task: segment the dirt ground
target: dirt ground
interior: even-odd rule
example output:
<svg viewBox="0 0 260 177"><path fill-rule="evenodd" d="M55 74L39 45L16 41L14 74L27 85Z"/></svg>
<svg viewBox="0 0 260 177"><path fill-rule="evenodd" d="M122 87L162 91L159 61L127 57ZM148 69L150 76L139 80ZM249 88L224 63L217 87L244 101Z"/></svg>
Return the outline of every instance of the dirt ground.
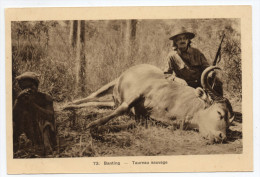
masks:
<svg viewBox="0 0 260 177"><path fill-rule="evenodd" d="M86 108L73 111L56 111L59 142L58 154L57 152L55 157L80 157L89 156L93 157L106 156L147 156L170 155L185 155L208 154L237 154L242 153L243 149L241 103L236 100L230 100L234 110L238 115L230 127L227 136L228 137L227 142L220 144L209 144L207 140L203 139L197 131L183 131L169 126L165 127L160 125L154 125L153 121L148 121L147 126L137 125L133 128L117 132L104 132L100 134L91 135L90 131L86 129L86 125L90 122L110 113L113 110L109 109ZM135 119L127 114L116 118L107 124L112 125L123 125ZM60 104L55 104L56 110L59 110Z"/></svg>

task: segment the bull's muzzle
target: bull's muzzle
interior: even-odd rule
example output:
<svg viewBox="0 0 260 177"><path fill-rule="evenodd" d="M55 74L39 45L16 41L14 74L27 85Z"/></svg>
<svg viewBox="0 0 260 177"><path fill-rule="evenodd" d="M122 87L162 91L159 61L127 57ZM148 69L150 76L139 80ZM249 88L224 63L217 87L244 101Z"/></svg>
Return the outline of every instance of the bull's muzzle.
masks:
<svg viewBox="0 0 260 177"><path fill-rule="evenodd" d="M214 138L213 142L214 140L214 143L221 143L225 142L227 138L225 134L221 132Z"/></svg>

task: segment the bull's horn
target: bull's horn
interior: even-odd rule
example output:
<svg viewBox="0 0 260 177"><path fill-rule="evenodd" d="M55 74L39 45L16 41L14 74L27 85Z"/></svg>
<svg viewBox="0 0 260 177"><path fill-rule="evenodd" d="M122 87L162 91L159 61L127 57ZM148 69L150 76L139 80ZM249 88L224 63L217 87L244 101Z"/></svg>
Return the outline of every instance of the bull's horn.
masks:
<svg viewBox="0 0 260 177"><path fill-rule="evenodd" d="M207 90L211 92L216 96L220 96L219 95L216 91L212 89L208 82L208 74L215 69L217 69L221 70L222 69L216 66L210 66L204 70L201 76L201 84L204 90Z"/></svg>

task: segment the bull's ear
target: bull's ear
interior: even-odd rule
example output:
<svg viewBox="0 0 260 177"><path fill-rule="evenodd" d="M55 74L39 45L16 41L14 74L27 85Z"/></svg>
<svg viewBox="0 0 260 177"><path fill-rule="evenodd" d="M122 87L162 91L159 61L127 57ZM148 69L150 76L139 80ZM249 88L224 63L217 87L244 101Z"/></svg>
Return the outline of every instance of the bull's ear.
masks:
<svg viewBox="0 0 260 177"><path fill-rule="evenodd" d="M204 101L207 101L208 97L208 96L204 90L201 88L199 87L195 89L195 92L196 96Z"/></svg>

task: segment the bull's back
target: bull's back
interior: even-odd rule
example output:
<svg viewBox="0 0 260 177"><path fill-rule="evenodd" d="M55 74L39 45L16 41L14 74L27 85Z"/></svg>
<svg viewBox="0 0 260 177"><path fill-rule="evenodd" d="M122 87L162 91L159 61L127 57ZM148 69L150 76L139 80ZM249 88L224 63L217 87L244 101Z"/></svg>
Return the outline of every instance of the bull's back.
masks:
<svg viewBox="0 0 260 177"><path fill-rule="evenodd" d="M162 70L154 66L147 64L140 64L142 65L137 65L130 68L123 73L120 77L114 89L114 96L119 102L127 101L131 99L133 99L133 97L139 96L143 94L153 86L153 84L160 82L165 82L164 76Z"/></svg>

